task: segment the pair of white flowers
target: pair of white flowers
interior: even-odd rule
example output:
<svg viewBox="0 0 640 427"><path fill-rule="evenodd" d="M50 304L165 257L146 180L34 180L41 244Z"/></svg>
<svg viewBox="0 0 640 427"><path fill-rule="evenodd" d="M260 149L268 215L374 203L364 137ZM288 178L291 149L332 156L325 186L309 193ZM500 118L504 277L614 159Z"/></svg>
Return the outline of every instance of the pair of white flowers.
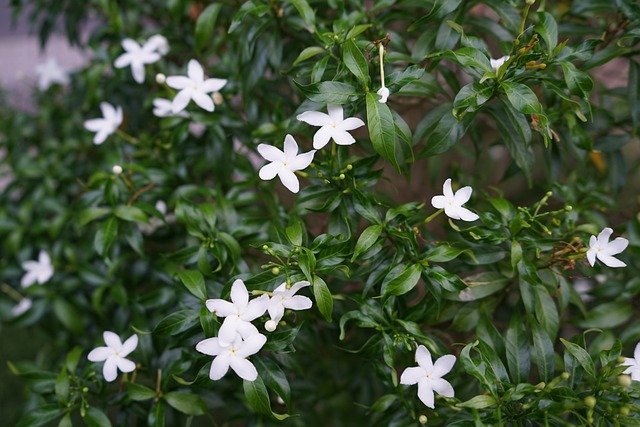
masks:
<svg viewBox="0 0 640 427"><path fill-rule="evenodd" d="M308 111L298 115L297 119L313 126L320 126L319 130L314 134L313 143L314 150L304 153L298 154L298 145L292 135L286 135L284 142L284 150L265 144L261 144L257 147L258 151L269 163L260 169L259 175L262 180L270 180L278 176L285 187L295 194L299 191L299 182L295 172L302 170L309 166L313 160L316 151L324 147L332 140L339 145L350 145L355 143L355 139L349 132L366 125L361 119L354 117L344 118L343 106L328 104L327 108L328 114L316 111Z"/></svg>
<svg viewBox="0 0 640 427"><path fill-rule="evenodd" d="M206 339L196 344L196 350L210 356L214 356L209 375L212 380L219 380L227 373L230 367L240 378L249 381L255 381L258 375L256 367L246 358L257 353L266 343L267 339L251 322L260 317L268 311L271 319L264 325L268 331L272 332L284 315L285 309L302 310L311 308L312 304L311 300L305 296L295 295L301 288L311 286L308 281L297 282L290 287L283 283L273 291L271 297L265 294L249 301L249 293L243 281L238 279L233 284L231 290L231 302L221 299L210 299L206 301L207 308L219 317L225 318L216 337Z"/></svg>

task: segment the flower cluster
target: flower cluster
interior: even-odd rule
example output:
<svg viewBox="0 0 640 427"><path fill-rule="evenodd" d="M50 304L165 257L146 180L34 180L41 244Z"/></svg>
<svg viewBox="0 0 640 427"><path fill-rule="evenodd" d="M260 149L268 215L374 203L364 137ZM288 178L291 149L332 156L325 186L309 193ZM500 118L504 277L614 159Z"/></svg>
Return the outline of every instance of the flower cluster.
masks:
<svg viewBox="0 0 640 427"><path fill-rule="evenodd" d="M285 282L274 290L271 297L265 294L250 300L248 291L243 281L238 279L231 285L231 302L221 299L210 299L206 301L206 307L214 314L225 319L222 324L217 337L210 338L200 341L196 346L196 350L204 354L215 357L212 363L209 376L213 380L219 380L227 373L230 367L240 378L249 381L255 381L258 375L255 366L246 358L257 353L266 343L267 339L251 322L259 318L268 311L271 319L267 323L266 329L271 332L284 314L285 308L296 310L308 309L313 305L309 298L295 294L299 289L310 285L307 281L294 283L289 289Z"/></svg>

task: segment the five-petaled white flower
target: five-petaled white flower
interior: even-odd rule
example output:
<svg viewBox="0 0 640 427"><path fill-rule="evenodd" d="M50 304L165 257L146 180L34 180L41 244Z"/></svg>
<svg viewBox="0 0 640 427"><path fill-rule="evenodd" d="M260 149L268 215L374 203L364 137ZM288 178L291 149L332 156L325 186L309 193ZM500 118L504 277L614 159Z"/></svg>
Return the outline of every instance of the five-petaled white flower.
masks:
<svg viewBox="0 0 640 427"><path fill-rule="evenodd" d="M184 111L181 111L175 115L172 110L172 101L164 98L155 98L153 101L153 107L154 105L153 114L156 116L161 118L166 117L189 117L188 113Z"/></svg>
<svg viewBox="0 0 640 427"><path fill-rule="evenodd" d="M428 407L434 409L434 392L446 397L454 397L454 390L450 383L440 377L450 372L456 360L455 356L451 355L445 355L436 360L434 365L429 350L421 344L416 351L415 355L415 359L419 366L406 368L401 375L400 383L406 385L418 384L418 398Z"/></svg>
<svg viewBox="0 0 640 427"><path fill-rule="evenodd" d="M105 141L107 137L115 132L121 124L123 120L123 112L121 107L114 108L112 105L106 102L101 102L100 107L104 118L91 119L84 122L84 127L91 132L97 132L93 139L93 144L100 145Z"/></svg>
<svg viewBox="0 0 640 427"><path fill-rule="evenodd" d="M191 59L188 64L188 77L182 76L173 76L167 77L166 82L168 86L179 90L172 103L172 110L175 115L185 109L191 99L199 106L209 112L213 112L215 108L214 102L209 93L218 91L226 85L227 79L210 78L205 80L204 70L198 61Z"/></svg>
<svg viewBox="0 0 640 427"><path fill-rule="evenodd" d="M251 362L247 360L247 357L256 353L263 347L267 340L264 335L258 333L243 340L238 336L231 344L226 346L222 344L218 337L210 338L199 342L196 346L196 350L204 354L212 356L216 356L212 363L209 375L212 380L220 380L228 371L229 367L241 378L248 381L256 381L258 374L256 368Z"/></svg>
<svg viewBox="0 0 640 427"><path fill-rule="evenodd" d="M106 346L101 346L94 349L88 354L88 359L93 362L98 362L105 361L103 368L103 375L106 381L111 382L116 379L118 370L125 373L132 372L136 368L136 364L132 361L124 358L134 351L138 343L138 338L136 334L132 335L123 344L119 336L113 332L109 331L104 331L103 336Z"/></svg>
<svg viewBox="0 0 640 427"><path fill-rule="evenodd" d="M160 46L159 40L155 40L151 42L152 38L141 46L135 41L129 38L125 38L122 42L122 47L126 51L115 60L114 65L117 68L122 68L130 66L135 81L140 84L145 81L145 65L155 63L161 58L161 54L157 51ZM160 36L166 41L164 37Z"/></svg>
<svg viewBox="0 0 640 427"><path fill-rule="evenodd" d="M354 117L343 119L343 109L341 105L331 105L327 105L328 114L315 111L308 111L298 115L297 119L313 126L322 126L315 134L313 138L313 147L316 149L322 149L332 138L337 145L350 145L355 142L355 138L348 132L366 125L361 119Z"/></svg>
<svg viewBox="0 0 640 427"><path fill-rule="evenodd" d="M295 295L297 291L304 287L310 286L309 281L300 281L287 288L287 284L283 283L274 290L270 299L267 310L270 316L271 320L277 324L283 317L285 309L300 310L305 310L312 307L312 302L308 297L300 295Z"/></svg>
<svg viewBox="0 0 640 427"><path fill-rule="evenodd" d="M250 322L261 316L266 312L269 299L268 295L262 295L249 301L249 294L243 281L237 278L234 282L231 288L231 302L221 299L210 299L206 301L206 307L213 313L220 317L226 317L219 331L218 336L220 340L219 344L223 346L227 346L235 342L238 336L246 340L251 336L259 333L256 327Z"/></svg>
<svg viewBox="0 0 640 427"><path fill-rule="evenodd" d="M40 91L45 91L54 84L67 85L69 82L69 77L67 72L61 68L54 58L50 58L44 63L36 66L36 72L38 79L37 86Z"/></svg>
<svg viewBox="0 0 640 427"><path fill-rule="evenodd" d="M620 253L625 250L629 242L627 239L619 237L609 243L609 239L613 232L612 228L606 227L599 233L598 237L592 235L590 238L589 247L586 256L591 266L595 265L596 258L609 267L624 267L627 265L613 256Z"/></svg>
<svg viewBox="0 0 640 427"><path fill-rule="evenodd" d="M495 74L497 74L500 68L505 62L509 60L510 56L503 56L503 57L496 59L490 58L490 64Z"/></svg>
<svg viewBox="0 0 640 427"><path fill-rule="evenodd" d="M629 367L622 373L631 375L631 379L635 381L640 381L640 343L638 343L635 348L634 353L634 358L624 358L624 362L620 365Z"/></svg>
<svg viewBox="0 0 640 427"><path fill-rule="evenodd" d="M478 215L461 206L470 199L472 192L472 188L468 186L461 188L454 194L452 190L451 177L445 181L443 188L443 195L434 196L431 201L433 207L440 209L444 209L445 214L452 219L458 219L466 221L474 221L478 219Z"/></svg>
<svg viewBox="0 0 640 427"><path fill-rule="evenodd" d="M299 182L294 172L300 170L304 169L310 165L313 159L316 150L312 150L306 153L298 154L298 146L294 138L289 134L285 136L284 145L284 152L275 147L265 144L259 144L257 148L258 152L270 163L263 166L259 172L259 177L263 180L271 180L277 175L285 187L295 194L299 191Z"/></svg>
<svg viewBox="0 0 640 427"><path fill-rule="evenodd" d="M144 44L143 48L150 50L155 50L162 56L166 55L169 51L169 46L168 41L163 35L157 34L150 37Z"/></svg>
<svg viewBox="0 0 640 427"><path fill-rule="evenodd" d="M42 284L46 283L54 274L54 270L49 254L45 251L41 250L39 254L38 261L32 260L23 262L21 265L26 272L21 281L21 285L23 288L27 288L35 283Z"/></svg>

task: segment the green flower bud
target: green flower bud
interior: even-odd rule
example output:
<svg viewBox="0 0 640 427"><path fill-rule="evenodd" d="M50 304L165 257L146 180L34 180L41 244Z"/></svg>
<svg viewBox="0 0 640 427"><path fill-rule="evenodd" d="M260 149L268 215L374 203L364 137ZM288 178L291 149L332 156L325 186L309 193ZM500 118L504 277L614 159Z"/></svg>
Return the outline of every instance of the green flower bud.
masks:
<svg viewBox="0 0 640 427"><path fill-rule="evenodd" d="M586 407L590 408L594 408L596 406L597 402L596 398L593 396L586 396L583 401Z"/></svg>

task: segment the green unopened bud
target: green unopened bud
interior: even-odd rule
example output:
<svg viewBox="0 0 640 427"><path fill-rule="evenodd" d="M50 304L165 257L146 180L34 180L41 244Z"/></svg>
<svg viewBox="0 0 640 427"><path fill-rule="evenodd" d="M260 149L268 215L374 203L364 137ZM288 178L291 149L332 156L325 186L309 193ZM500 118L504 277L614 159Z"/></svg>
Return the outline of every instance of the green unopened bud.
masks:
<svg viewBox="0 0 640 427"><path fill-rule="evenodd" d="M619 411L620 415L624 416L628 416L630 412L630 408L628 406L624 406L619 409Z"/></svg>
<svg viewBox="0 0 640 427"><path fill-rule="evenodd" d="M280 273L280 269L278 267L274 267L271 269L271 273L274 275L278 275Z"/></svg>
<svg viewBox="0 0 640 427"><path fill-rule="evenodd" d="M418 420L421 425L426 425L428 421L428 419L426 415L420 415L420 418L419 416Z"/></svg>
<svg viewBox="0 0 640 427"><path fill-rule="evenodd" d="M269 249L268 245L263 245L262 248L264 251L268 251Z"/></svg>
<svg viewBox="0 0 640 427"><path fill-rule="evenodd" d="M348 164L346 167L349 171L353 169L353 168L352 164Z"/></svg>
<svg viewBox="0 0 640 427"><path fill-rule="evenodd" d="M339 175L338 178L338 179L343 180L346 178L345 173L344 175L343 173Z"/></svg>
<svg viewBox="0 0 640 427"><path fill-rule="evenodd" d="M574 209L571 207L573 206L569 205L565 207L565 211L570 212Z"/></svg>
<svg viewBox="0 0 640 427"><path fill-rule="evenodd" d="M534 387L538 390L543 390L545 388L546 384L545 382L541 382L539 383Z"/></svg>
<svg viewBox="0 0 640 427"><path fill-rule="evenodd" d="M620 364L624 363L625 362L625 358L622 356L621 356L617 358L617 363Z"/></svg>
<svg viewBox="0 0 640 427"><path fill-rule="evenodd" d="M526 0L526 5L529 5L530 6L534 4L535 2L535 0Z"/></svg>
<svg viewBox="0 0 640 427"><path fill-rule="evenodd" d="M89 388L87 387L83 387L82 391L83 393L87 393L89 390Z"/></svg>
<svg viewBox="0 0 640 427"><path fill-rule="evenodd" d="M568 372L564 372L561 374L561 378L564 380L568 380L570 378L570 374Z"/></svg>
<svg viewBox="0 0 640 427"><path fill-rule="evenodd" d="M593 396L587 396L586 398L585 396L583 403L584 401L585 406L589 408L593 408L596 406L597 402L596 398Z"/></svg>
<svg viewBox="0 0 640 427"><path fill-rule="evenodd" d="M626 388L631 386L632 382L632 380L630 376L625 374L622 374L617 377L618 384L621 386Z"/></svg>

